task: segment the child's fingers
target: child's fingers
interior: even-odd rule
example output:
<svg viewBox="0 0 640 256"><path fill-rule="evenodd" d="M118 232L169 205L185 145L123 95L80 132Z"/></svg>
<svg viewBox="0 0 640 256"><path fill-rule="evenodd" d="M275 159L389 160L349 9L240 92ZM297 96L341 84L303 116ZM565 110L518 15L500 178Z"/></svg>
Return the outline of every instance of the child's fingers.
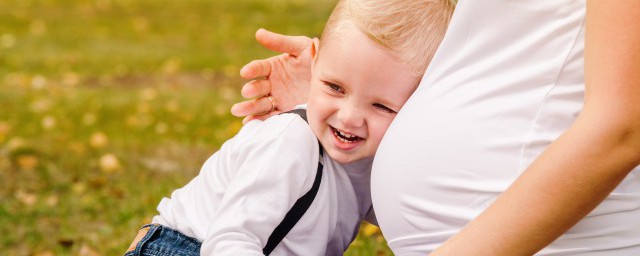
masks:
<svg viewBox="0 0 640 256"><path fill-rule="evenodd" d="M256 40L268 49L278 52L290 54L294 56L299 56L312 42L310 38L305 36L289 36L276 33L269 31L265 29L261 28L256 31Z"/></svg>

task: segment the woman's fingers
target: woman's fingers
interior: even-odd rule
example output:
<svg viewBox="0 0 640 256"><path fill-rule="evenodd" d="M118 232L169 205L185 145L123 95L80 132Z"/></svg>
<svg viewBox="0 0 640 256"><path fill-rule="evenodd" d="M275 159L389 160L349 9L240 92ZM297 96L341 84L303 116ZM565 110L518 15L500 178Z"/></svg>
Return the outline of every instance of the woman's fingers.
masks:
<svg viewBox="0 0 640 256"><path fill-rule="evenodd" d="M239 117L247 116L251 114L249 113L252 113L251 109L250 109L252 106L249 102L254 100L247 100L249 101L245 101L237 103L236 103L232 106L231 111L232 115Z"/></svg>
<svg viewBox="0 0 640 256"><path fill-rule="evenodd" d="M253 99L249 100L237 103L232 106L231 111L232 115L239 117L254 115L256 115L260 113L263 113L270 109L270 106L267 107L266 105L263 106L258 103L258 99Z"/></svg>
<svg viewBox="0 0 640 256"><path fill-rule="evenodd" d="M268 80L260 79L258 80L253 80L248 82L244 84L241 90L241 95L245 98L254 98L262 96L267 95L270 93L271 89L270 83Z"/></svg>
<svg viewBox="0 0 640 256"><path fill-rule="evenodd" d="M276 115L282 113L281 111L273 111L263 115L253 115L245 117L242 122L245 124L250 121L253 120L265 120L270 117L274 115Z"/></svg>
<svg viewBox="0 0 640 256"><path fill-rule="evenodd" d="M312 42L311 38L304 36L290 36L274 33L265 29L261 28L256 31L256 40L266 48L277 52L286 53L290 54L294 56L299 56Z"/></svg>
<svg viewBox="0 0 640 256"><path fill-rule="evenodd" d="M234 104L231 109L231 113L235 116L241 117L243 116L260 115L264 115L269 113L277 109L276 101L267 97L261 97L254 99Z"/></svg>
<svg viewBox="0 0 640 256"><path fill-rule="evenodd" d="M288 36L275 33L260 28L256 33L256 39L267 48L275 51L282 52L280 55L261 60L254 60L244 66L240 71L240 76L245 79L249 79L253 80L244 84L242 88L241 93L244 98L255 98L235 104L231 109L232 114L239 117L246 116L245 121L256 119L263 119L279 112L276 97L282 98L282 110L286 109L296 99L286 96L292 90L282 86L289 84L307 86L309 71L309 67L307 61L297 62L297 56L304 54L300 59L305 60L305 51L313 43L310 38L303 36ZM265 97L265 95L273 95L270 97ZM274 94L272 90L277 91Z"/></svg>
<svg viewBox="0 0 640 256"><path fill-rule="evenodd" d="M271 62L273 62L272 58L276 58L277 57L273 57L266 59L258 60L254 60L250 62L240 69L240 76L245 79L253 79L268 76L271 72Z"/></svg>

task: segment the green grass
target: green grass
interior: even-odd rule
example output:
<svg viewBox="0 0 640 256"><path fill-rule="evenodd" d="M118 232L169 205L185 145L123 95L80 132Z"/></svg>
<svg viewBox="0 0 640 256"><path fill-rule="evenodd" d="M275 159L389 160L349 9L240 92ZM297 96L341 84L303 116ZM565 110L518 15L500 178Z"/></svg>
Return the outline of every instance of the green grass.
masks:
<svg viewBox="0 0 640 256"><path fill-rule="evenodd" d="M239 87L244 82L237 77L238 69L250 60L273 55L254 42L253 34L260 26L288 34L319 35L334 1L289 0L183 0L179 1L157 0L2 0L0 4L0 235L0 251L2 255L120 255L128 246L138 227L150 220L160 199L184 184L196 174L204 160L241 127L241 121L228 113L231 104L239 100ZM346 255L391 255L377 229L365 225Z"/></svg>

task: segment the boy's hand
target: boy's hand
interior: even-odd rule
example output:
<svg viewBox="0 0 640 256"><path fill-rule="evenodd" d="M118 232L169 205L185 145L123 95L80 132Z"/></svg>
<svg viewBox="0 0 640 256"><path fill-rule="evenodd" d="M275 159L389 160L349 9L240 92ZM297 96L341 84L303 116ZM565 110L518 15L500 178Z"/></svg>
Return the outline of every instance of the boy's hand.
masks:
<svg viewBox="0 0 640 256"><path fill-rule="evenodd" d="M312 53L312 39L304 36L288 36L274 33L260 28L256 33L256 40L265 47L273 51L282 52L282 54L265 59L252 61L244 66L240 71L241 78L254 79L244 84L241 92L243 97L249 99L243 102L236 103L231 109L232 114L236 116L246 116L243 122L255 119L265 119L270 116L293 109L296 105L305 103L307 99L311 76Z"/></svg>

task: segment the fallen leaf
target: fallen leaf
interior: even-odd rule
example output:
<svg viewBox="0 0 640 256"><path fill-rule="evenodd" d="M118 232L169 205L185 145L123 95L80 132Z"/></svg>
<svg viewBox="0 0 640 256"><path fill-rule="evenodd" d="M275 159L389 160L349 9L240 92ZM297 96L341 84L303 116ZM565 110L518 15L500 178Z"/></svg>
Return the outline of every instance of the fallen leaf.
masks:
<svg viewBox="0 0 640 256"><path fill-rule="evenodd" d="M368 237L370 237L376 235L381 234L381 233L380 229L376 226L368 223L365 223L363 226L363 234Z"/></svg>
<svg viewBox="0 0 640 256"><path fill-rule="evenodd" d="M22 190L18 190L15 195L16 199L21 202L27 206L31 206L35 204L37 201L37 195L35 194L26 192Z"/></svg>
<svg viewBox="0 0 640 256"><path fill-rule="evenodd" d="M31 85L33 89L39 89L37 90L44 89L47 84L47 78L42 75L36 75L32 78L31 83Z"/></svg>
<svg viewBox="0 0 640 256"><path fill-rule="evenodd" d="M44 252L40 252L33 254L36 256L55 256L55 254L53 252L49 251L42 251Z"/></svg>
<svg viewBox="0 0 640 256"><path fill-rule="evenodd" d="M82 245L78 253L79 256L99 256L102 254L99 254L96 250L92 248L87 245Z"/></svg>
<svg viewBox="0 0 640 256"><path fill-rule="evenodd" d="M59 197L56 195L50 195L46 200L46 202L47 206L52 207L54 207L58 205L59 201Z"/></svg>
<svg viewBox="0 0 640 256"><path fill-rule="evenodd" d="M42 119L41 124L43 128L43 129L48 130L55 128L57 122L55 117L51 116L52 115L47 115Z"/></svg>
<svg viewBox="0 0 640 256"><path fill-rule="evenodd" d="M20 169L29 170L34 170L38 165L39 161L37 156L28 154L29 155L21 155L17 156L16 161L17 164Z"/></svg>
<svg viewBox="0 0 640 256"><path fill-rule="evenodd" d="M99 162L99 166L102 171L106 173L112 173L120 169L121 167L120 163L118 159L115 155L111 154L105 154L100 158Z"/></svg>
<svg viewBox="0 0 640 256"><path fill-rule="evenodd" d="M11 127L8 123L4 122L0 122L0 143L4 141L8 134L11 129Z"/></svg>
<svg viewBox="0 0 640 256"><path fill-rule="evenodd" d="M108 145L108 138L104 133L100 132L95 132L91 137L89 142L90 146L97 149L99 148L103 148Z"/></svg>

